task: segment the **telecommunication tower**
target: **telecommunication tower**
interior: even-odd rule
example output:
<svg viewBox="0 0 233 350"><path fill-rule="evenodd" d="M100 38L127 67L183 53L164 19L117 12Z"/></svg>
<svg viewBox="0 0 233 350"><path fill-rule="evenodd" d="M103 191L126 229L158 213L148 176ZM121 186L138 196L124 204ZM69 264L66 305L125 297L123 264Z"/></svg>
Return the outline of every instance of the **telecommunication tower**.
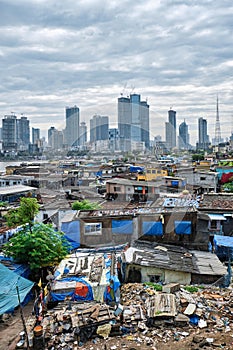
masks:
<svg viewBox="0 0 233 350"><path fill-rule="evenodd" d="M221 141L221 131L220 127L219 110L219 106L218 95L217 98L217 102L216 111L216 115L215 132L215 144L218 145Z"/></svg>

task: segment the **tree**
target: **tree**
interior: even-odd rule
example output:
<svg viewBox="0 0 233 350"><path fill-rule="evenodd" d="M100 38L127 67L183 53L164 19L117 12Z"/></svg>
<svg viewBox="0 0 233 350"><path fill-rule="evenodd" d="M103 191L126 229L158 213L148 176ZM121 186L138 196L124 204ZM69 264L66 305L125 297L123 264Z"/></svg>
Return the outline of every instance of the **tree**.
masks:
<svg viewBox="0 0 233 350"><path fill-rule="evenodd" d="M99 204L95 202L91 202L87 200L82 200L84 201L77 201L73 203L72 208L74 210L91 210L100 209L100 205Z"/></svg>
<svg viewBox="0 0 233 350"><path fill-rule="evenodd" d="M35 223L30 230L29 225L25 226L10 239L9 242L4 245L3 250L6 255L12 257L16 262L25 263L29 264L31 270L36 270L44 267L49 266L57 265L61 260L65 258L68 253L69 246L62 232L58 232L53 229L52 225L48 225L40 223Z"/></svg>
<svg viewBox="0 0 233 350"><path fill-rule="evenodd" d="M9 210L6 216L7 223L9 227L13 227L19 225L23 225L28 224L29 226L29 230L32 227L35 215L39 212L39 205L36 198L30 198L22 197L20 200L20 204L19 208Z"/></svg>

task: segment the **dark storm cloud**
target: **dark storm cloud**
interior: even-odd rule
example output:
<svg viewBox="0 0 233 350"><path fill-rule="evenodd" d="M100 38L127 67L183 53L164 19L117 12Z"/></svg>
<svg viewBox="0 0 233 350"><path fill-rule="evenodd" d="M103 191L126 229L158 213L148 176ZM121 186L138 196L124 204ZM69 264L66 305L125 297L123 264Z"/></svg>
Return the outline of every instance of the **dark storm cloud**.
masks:
<svg viewBox="0 0 233 350"><path fill-rule="evenodd" d="M93 113L109 114L111 121L116 122L116 103L120 93L128 94L133 91L141 94L143 99L148 97L151 113L151 127L152 133L158 129L158 119L162 130L167 119L167 111L172 105L177 111L178 122L185 119L194 134L192 141L195 142L196 122L198 116L207 117L212 129L214 125L216 97L219 93L221 117L225 120L230 120L232 107L232 79L233 51L231 41L233 30L232 25L233 5L231 1L186 1L174 0L118 1L82 0L76 1L66 0L62 2L50 0L6 0L0 2L1 17L0 30L0 76L1 80L0 91L0 109L2 116L13 111L26 114L32 123L45 129L49 127L48 123L60 126L64 125L64 106L78 104L81 110L81 119L88 122ZM230 121L224 131L224 136L229 136Z"/></svg>

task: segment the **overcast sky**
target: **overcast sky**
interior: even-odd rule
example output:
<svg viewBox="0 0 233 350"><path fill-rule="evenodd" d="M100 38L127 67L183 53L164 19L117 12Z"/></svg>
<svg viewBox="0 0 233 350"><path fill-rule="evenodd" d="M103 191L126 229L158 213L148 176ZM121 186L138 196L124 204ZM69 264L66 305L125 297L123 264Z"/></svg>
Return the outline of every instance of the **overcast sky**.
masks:
<svg viewBox="0 0 233 350"><path fill-rule="evenodd" d="M89 119L96 113L110 116L110 126L116 126L117 114L117 99L121 93L126 96L133 92L141 94L143 100L147 99L150 106L151 138L159 134L164 138L165 123L170 107L177 111L177 121L178 125L185 119L188 125L192 143L197 141L197 118L202 117L207 118L209 135L214 136L216 113L216 99L218 94L222 137L229 137L233 127L233 0L142 0L76 0L0 0L0 109L1 117L12 112L19 116L22 113L30 119L32 126L41 128L45 132L51 125L60 129L64 128L65 114L65 106L77 105L80 109L81 121L86 121L89 128Z"/></svg>

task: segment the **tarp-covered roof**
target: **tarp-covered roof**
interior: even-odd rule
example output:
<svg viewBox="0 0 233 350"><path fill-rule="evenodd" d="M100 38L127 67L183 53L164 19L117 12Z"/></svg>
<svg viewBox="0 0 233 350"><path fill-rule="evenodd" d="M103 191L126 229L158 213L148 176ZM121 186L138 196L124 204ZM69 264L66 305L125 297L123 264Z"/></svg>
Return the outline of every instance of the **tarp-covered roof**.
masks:
<svg viewBox="0 0 233 350"><path fill-rule="evenodd" d="M19 292L20 302L23 302L25 298L30 291L34 284L34 283L9 270L9 269L0 263L0 279L1 283L0 290L0 315L10 311L19 305L19 302L17 292L17 286Z"/></svg>

